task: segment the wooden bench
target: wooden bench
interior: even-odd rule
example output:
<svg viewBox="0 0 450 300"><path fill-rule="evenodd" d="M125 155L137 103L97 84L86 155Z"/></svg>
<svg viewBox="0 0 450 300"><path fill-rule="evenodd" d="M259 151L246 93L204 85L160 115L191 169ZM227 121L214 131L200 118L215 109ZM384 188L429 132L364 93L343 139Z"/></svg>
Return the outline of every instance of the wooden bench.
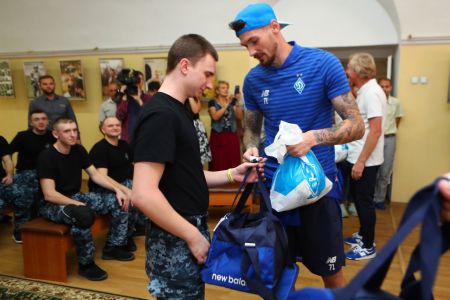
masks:
<svg viewBox="0 0 450 300"><path fill-rule="evenodd" d="M64 224L58 224L39 217L21 225L24 272L25 277L39 279L63 282L67 282L67 270L66 255L72 244L72 239L69 232L69 226ZM91 228L93 236L110 227L107 216L97 216L94 223Z"/></svg>

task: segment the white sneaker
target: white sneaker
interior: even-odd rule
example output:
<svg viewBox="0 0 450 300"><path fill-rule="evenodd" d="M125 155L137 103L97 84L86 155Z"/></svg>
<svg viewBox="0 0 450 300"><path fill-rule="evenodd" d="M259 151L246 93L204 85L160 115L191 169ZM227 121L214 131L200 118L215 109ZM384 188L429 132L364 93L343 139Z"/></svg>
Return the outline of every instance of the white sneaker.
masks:
<svg viewBox="0 0 450 300"><path fill-rule="evenodd" d="M374 258L376 255L376 251L375 246L374 246L370 248L365 248L359 245L355 245L352 249L345 254L347 259L354 260L361 260Z"/></svg>

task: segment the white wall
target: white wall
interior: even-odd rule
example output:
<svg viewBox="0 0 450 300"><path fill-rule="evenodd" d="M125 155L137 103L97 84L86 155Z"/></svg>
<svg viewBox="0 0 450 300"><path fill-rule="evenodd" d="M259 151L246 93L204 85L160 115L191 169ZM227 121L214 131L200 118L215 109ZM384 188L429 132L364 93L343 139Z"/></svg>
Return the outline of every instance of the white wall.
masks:
<svg viewBox="0 0 450 300"><path fill-rule="evenodd" d="M418 38L443 38L448 42L450 39L450 0L395 0L399 16L401 31L401 39L408 39L408 35Z"/></svg>
<svg viewBox="0 0 450 300"><path fill-rule="evenodd" d="M150 0L38 0L0 0L0 53L9 53L35 51L89 50L97 47L102 49L169 46L180 35L191 32L202 34L215 44L230 44L237 45L237 39L227 25L234 17L238 11L253 1L205 0L166 0L162 1ZM377 0L280 0L268 2L273 3L280 19L288 20L294 24L284 30L288 39L294 39L304 45L325 47L394 44L398 42L398 33L389 16Z"/></svg>
<svg viewBox="0 0 450 300"><path fill-rule="evenodd" d="M280 19L292 21L293 25L284 29L285 35L288 39L294 39L304 45L324 47L341 47L371 45L398 44L397 31L389 16L380 4L376 1L354 0L316 0L312 1L282 0L275 7Z"/></svg>

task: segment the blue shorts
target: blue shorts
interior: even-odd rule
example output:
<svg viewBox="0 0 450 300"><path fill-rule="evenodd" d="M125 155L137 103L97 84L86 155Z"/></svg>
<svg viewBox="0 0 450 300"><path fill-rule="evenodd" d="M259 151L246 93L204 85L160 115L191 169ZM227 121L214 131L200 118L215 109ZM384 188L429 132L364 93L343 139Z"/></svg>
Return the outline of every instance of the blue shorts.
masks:
<svg viewBox="0 0 450 300"><path fill-rule="evenodd" d="M147 287L150 293L156 298L171 299L204 299L204 294L205 286L201 278L201 270L202 266L197 263L197 261L190 251L185 241L167 232L152 222L149 222L146 235L146 248L147 252L146 265L147 274L150 278L150 282ZM206 217L204 217L204 221L196 223L196 226L209 242L210 240L209 231L206 222Z"/></svg>
<svg viewBox="0 0 450 300"><path fill-rule="evenodd" d="M288 236L290 252L297 260L301 259L302 263L313 273L320 276L329 276L334 274L340 270L345 264L344 248L342 230L342 218L340 217L339 204L335 198L325 197L310 205L304 206L299 209L301 223L301 227L287 227L286 230Z"/></svg>

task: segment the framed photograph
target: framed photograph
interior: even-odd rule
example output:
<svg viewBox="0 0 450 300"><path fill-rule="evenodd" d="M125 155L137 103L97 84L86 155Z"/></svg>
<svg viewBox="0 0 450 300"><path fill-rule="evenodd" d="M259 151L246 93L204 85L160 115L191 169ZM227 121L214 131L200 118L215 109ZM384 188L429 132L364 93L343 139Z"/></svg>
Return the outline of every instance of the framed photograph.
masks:
<svg viewBox="0 0 450 300"><path fill-rule="evenodd" d="M124 66L124 64L123 59L100 59L99 64L100 62L100 71L102 91L102 95L104 98L108 96L108 86L112 81L117 83L116 79L118 73L119 74Z"/></svg>
<svg viewBox="0 0 450 300"><path fill-rule="evenodd" d="M0 61L0 97L14 98L15 96L12 77L12 74L9 61L1 60Z"/></svg>
<svg viewBox="0 0 450 300"><path fill-rule="evenodd" d="M66 61L60 61L60 70L63 96L75 100L84 100L86 96L85 94L84 79L82 69L82 65L81 60L70 60Z"/></svg>
<svg viewBox="0 0 450 300"><path fill-rule="evenodd" d="M25 81L27 93L27 97L31 99L35 98L43 94L40 89L39 84L39 80L40 76L46 75L46 71L43 62L24 62L24 67Z"/></svg>
<svg viewBox="0 0 450 300"><path fill-rule="evenodd" d="M146 83L144 88L146 92L147 90L147 86L149 82L154 81L162 82L166 74L167 63L167 59L165 58L146 58L144 59L144 63L145 75L144 73Z"/></svg>

